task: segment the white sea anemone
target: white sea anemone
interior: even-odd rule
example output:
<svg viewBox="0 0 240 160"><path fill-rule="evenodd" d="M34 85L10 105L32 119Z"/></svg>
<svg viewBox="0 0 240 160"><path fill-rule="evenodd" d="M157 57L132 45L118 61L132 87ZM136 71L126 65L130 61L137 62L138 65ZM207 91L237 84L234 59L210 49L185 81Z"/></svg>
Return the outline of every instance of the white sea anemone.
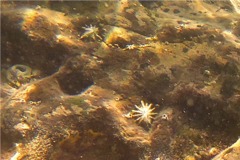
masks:
<svg viewBox="0 0 240 160"><path fill-rule="evenodd" d="M85 29L85 31L81 37L80 36L81 40L83 38L92 38L94 40L98 39L96 38L103 39L97 34L99 33L99 29L97 27L90 24L89 26L83 27L81 28Z"/></svg>
<svg viewBox="0 0 240 160"><path fill-rule="evenodd" d="M141 101L141 106L139 106L135 105L135 108L136 106L137 110L132 110L132 115L133 117L137 117L137 119L135 119L141 123L143 121L150 124L152 119L153 119L153 115L157 114L152 111L156 108L151 108L152 104L144 103L144 101Z"/></svg>

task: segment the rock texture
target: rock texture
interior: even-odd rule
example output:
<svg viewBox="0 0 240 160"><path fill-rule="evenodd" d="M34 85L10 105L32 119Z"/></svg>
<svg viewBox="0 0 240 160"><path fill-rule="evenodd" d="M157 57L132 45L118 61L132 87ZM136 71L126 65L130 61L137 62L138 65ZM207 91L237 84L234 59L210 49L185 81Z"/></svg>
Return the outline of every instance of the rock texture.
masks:
<svg viewBox="0 0 240 160"><path fill-rule="evenodd" d="M140 159L153 160L177 160L181 159L190 160L208 160L216 156L214 160L222 159L230 160L239 155L239 150L231 147L226 151L220 152L236 141L240 132L240 65L239 16L233 1L188 1L184 2L166 1L127 1L123 0L118 2L57 2L53 1L45 2L16 2L6 1L2 2L1 22L1 36L2 58L1 69L1 124L2 152L1 159L22 160L20 159L39 160L45 159L84 160L136 160ZM133 113L137 106L141 106L141 101L152 105L152 123L139 122ZM227 152L227 156L221 156Z"/></svg>

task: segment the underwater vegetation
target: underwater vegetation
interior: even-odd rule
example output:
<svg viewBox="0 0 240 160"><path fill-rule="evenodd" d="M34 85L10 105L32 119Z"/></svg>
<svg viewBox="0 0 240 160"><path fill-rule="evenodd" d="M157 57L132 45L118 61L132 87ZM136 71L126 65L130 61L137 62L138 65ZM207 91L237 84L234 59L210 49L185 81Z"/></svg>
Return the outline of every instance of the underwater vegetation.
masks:
<svg viewBox="0 0 240 160"><path fill-rule="evenodd" d="M117 2L113 1L5 1L1 1L1 99L1 159L22 160L74 160L78 159L87 160L224 160L240 159L239 139L240 131L240 26L238 1L134 1L122 0Z"/></svg>

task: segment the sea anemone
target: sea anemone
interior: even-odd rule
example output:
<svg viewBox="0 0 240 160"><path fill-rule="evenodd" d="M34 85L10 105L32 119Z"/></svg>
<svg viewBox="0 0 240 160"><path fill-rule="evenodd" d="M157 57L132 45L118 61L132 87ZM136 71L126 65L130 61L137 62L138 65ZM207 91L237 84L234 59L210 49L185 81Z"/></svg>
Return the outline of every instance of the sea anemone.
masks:
<svg viewBox="0 0 240 160"><path fill-rule="evenodd" d="M101 41L103 39L98 35L99 31L99 29L97 27L90 24L89 26L83 27L81 28L85 29L85 31L81 37L80 36L81 39L86 38L93 38L91 39L96 40L98 37Z"/></svg>
<svg viewBox="0 0 240 160"><path fill-rule="evenodd" d="M153 115L157 114L152 111L156 108L151 108L152 104L144 103L144 101L141 101L141 106L139 106L135 105L135 108L136 106L137 110L132 110L132 115L133 117L137 117L137 119L135 119L141 123L143 121L150 124L152 119L153 119Z"/></svg>

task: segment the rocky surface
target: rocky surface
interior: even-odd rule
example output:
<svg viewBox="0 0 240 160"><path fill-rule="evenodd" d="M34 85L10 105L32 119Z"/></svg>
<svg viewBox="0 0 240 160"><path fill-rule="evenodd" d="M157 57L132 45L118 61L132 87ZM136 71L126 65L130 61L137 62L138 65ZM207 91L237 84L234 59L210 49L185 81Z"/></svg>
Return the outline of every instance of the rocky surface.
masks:
<svg viewBox="0 0 240 160"><path fill-rule="evenodd" d="M237 140L240 132L240 76L239 15L232 2L199 1L179 2L171 1L141 2L136 1L102 2L19 2L3 1L2 6L1 19L2 23L1 34L2 59L1 68L1 128L2 152L1 159L10 159L14 160L27 159L32 160L53 159L76 160L74 159L93 160L136 160L140 159L153 160L177 160L181 159L190 160L208 160L220 153L215 159L233 159L239 155L239 149L233 149L231 145ZM140 121L141 116L146 116L150 121ZM147 102L151 107L145 113L140 110L148 107ZM227 151L220 151L231 146Z"/></svg>

